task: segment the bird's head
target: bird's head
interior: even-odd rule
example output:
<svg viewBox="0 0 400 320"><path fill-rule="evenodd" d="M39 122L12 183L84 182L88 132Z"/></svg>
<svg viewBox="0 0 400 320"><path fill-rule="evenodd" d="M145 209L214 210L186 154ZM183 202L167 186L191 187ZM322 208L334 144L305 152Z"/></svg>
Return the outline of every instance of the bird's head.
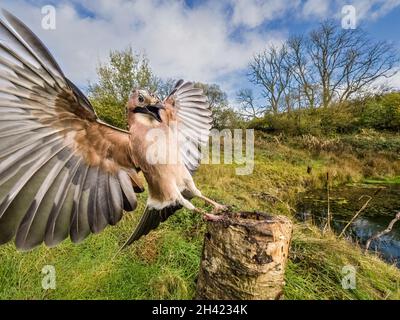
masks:
<svg viewBox="0 0 400 320"><path fill-rule="evenodd" d="M140 89L133 89L130 96L127 104L127 108L129 113L140 114L150 118L152 120L154 119L161 123L160 110L164 108L160 99L154 94L150 93L146 90Z"/></svg>

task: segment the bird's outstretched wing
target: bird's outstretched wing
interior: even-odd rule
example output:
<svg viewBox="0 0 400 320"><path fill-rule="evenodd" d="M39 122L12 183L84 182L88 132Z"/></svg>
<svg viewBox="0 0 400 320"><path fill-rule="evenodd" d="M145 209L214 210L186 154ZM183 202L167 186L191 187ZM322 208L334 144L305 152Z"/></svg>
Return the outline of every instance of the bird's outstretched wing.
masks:
<svg viewBox="0 0 400 320"><path fill-rule="evenodd" d="M188 170L192 173L198 168L202 156L200 150L201 146L208 143L212 120L210 107L208 101L201 88L196 88L193 83L179 80L172 91L164 101L166 109L166 122L173 126L177 125L178 139L180 142L180 152L183 161Z"/></svg>
<svg viewBox="0 0 400 320"><path fill-rule="evenodd" d="M91 233L101 232L108 224L114 225L121 219L123 210L133 211L137 205L134 190L143 191L131 159L129 137L128 133L102 123L97 117L93 108L88 100L76 86L66 78L55 60L39 39L20 21L7 11L3 11L5 21L0 21L0 244L5 243L15 238L16 245L19 249L28 250L44 242L49 246L55 246L70 235L72 241L79 242Z"/></svg>

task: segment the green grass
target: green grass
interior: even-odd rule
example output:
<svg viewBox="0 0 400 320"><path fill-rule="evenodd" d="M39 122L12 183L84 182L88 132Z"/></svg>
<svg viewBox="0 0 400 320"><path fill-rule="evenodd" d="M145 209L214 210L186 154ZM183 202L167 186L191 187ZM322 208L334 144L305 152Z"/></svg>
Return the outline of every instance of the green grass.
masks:
<svg viewBox="0 0 400 320"><path fill-rule="evenodd" d="M303 225L296 225L293 237L289 262L286 272L285 298L290 299L382 299L400 299L400 273L398 269L381 261L378 257L370 254L364 254L360 248L344 240L338 240L334 234L321 235L320 231L313 226ZM343 276L342 269L346 266L353 266L356 270L356 289L344 289L341 283Z"/></svg>
<svg viewBox="0 0 400 320"><path fill-rule="evenodd" d="M7 299L159 299L186 299L191 297L194 291L194 280L196 276L199 264L200 241L187 238L172 227L164 227L141 240L129 249L113 258L116 252L134 225L134 219L124 219L120 226L109 228L102 234L91 237L78 246L67 241L57 248L49 249L43 246L31 252L25 253L16 252L12 245L7 245L1 249L0 257L1 261L0 274L0 299ZM41 286L43 276L41 272L44 265L54 265L56 272L56 290L44 291ZM190 213L180 212L180 218ZM171 220L171 225L178 222Z"/></svg>
<svg viewBox="0 0 400 320"><path fill-rule="evenodd" d="M184 210L178 212L159 228L116 256L116 252L133 229L141 213L146 195L139 196L141 205L136 212L127 214L117 226L107 228L103 233L91 236L78 246L68 240L52 250L42 246L28 253L17 252L12 244L0 247L0 299L190 299L194 297L196 279L199 266L205 225L198 215ZM353 153L339 154L323 150L315 151L298 142L277 140L270 137L257 135L254 174L246 176L236 176L233 165L203 165L195 177L196 185L207 195L240 210L258 210L291 216L290 207L294 204L297 194L309 188L324 186L327 171L331 172L332 184L359 182L365 178L365 167L369 167L376 177L400 176L400 160L386 160L383 154L379 162L370 162L369 149L363 157ZM290 299L400 299L399 287L400 271L371 254L365 254L355 245L342 240L331 234L322 235L316 227L303 224L295 223L290 259L286 272L285 298ZM357 268L357 290L346 290L341 287L342 267L351 264ZM43 275L41 271L44 265L55 265L57 289L44 291L41 286ZM311 174L307 173L308 166L312 167ZM195 205L202 206L201 202L195 200ZM270 198L271 194L282 201Z"/></svg>
<svg viewBox="0 0 400 320"><path fill-rule="evenodd" d="M399 176L397 177L392 177L380 179L366 179L365 178L364 183L371 184L400 184L400 178Z"/></svg>

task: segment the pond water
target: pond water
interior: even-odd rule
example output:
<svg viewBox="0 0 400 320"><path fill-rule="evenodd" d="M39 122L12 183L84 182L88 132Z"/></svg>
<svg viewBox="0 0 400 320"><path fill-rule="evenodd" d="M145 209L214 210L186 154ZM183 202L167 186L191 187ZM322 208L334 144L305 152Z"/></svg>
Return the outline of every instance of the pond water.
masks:
<svg viewBox="0 0 400 320"><path fill-rule="evenodd" d="M330 210L332 217L332 227L336 232L340 233L346 225L355 214L365 203L369 198L364 196L371 196L372 198L367 207L362 211L358 217L346 231L345 237L364 245L368 239L377 233L386 229L390 222L400 210L400 184L375 184L373 185L361 185L347 186L331 189L329 198ZM297 210L297 218L303 221L310 220L317 225L322 228L326 223L328 208L327 194L326 190L315 190L300 195L296 210ZM370 249L379 253L383 259L400 267L400 220L394 226L391 232L378 239L371 242Z"/></svg>

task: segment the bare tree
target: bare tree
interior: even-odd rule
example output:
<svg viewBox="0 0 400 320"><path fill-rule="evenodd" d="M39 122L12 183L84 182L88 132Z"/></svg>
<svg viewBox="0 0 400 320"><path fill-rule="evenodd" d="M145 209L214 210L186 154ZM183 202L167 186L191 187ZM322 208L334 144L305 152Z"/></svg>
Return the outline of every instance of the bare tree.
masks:
<svg viewBox="0 0 400 320"><path fill-rule="evenodd" d="M251 89L241 89L237 94L237 95L236 99L240 106L239 111L240 109L239 114L244 118L248 120L261 117L264 113L265 111L265 107L257 106L256 102L255 101L253 93Z"/></svg>
<svg viewBox="0 0 400 320"><path fill-rule="evenodd" d="M292 79L297 82L297 93L299 108L302 106L304 99L307 106L310 108L316 107L317 99L318 85L316 85L316 80L314 74L313 66L309 57L307 54L307 39L301 36L293 36L287 41L288 53L286 57L286 66L291 69Z"/></svg>
<svg viewBox="0 0 400 320"><path fill-rule="evenodd" d="M162 80L160 78L158 85L157 92L158 96L162 99L166 98L171 92L175 86L177 79L170 78L166 78L168 79Z"/></svg>
<svg viewBox="0 0 400 320"><path fill-rule="evenodd" d="M340 102L347 101L373 84L378 78L394 76L395 71L395 67L399 61L397 53L392 44L384 41L373 41L364 30L360 28L356 29L343 29L336 23L332 21L326 21L310 33L307 45L307 53L311 61L316 77L317 82L320 86L320 99L322 106L326 107L330 106L332 102Z"/></svg>
<svg viewBox="0 0 400 320"><path fill-rule="evenodd" d="M298 108L306 107L313 108L320 106L327 107L334 103L341 103L361 95L377 86L379 79L389 78L395 74L399 63L399 54L391 43L384 41L375 41L362 29L343 29L336 21L328 20L305 36L293 36L279 49L273 46L255 56L250 66L249 78L254 84L262 86L263 94L274 113L283 110L289 111L297 104Z"/></svg>
<svg viewBox="0 0 400 320"><path fill-rule="evenodd" d="M255 84L261 86L263 95L267 101L267 105L273 113L278 113L281 100L290 81L291 73L291 68L287 67L285 62L288 53L286 45L279 48L272 46L260 53L254 56L253 60L250 65L249 79Z"/></svg>

